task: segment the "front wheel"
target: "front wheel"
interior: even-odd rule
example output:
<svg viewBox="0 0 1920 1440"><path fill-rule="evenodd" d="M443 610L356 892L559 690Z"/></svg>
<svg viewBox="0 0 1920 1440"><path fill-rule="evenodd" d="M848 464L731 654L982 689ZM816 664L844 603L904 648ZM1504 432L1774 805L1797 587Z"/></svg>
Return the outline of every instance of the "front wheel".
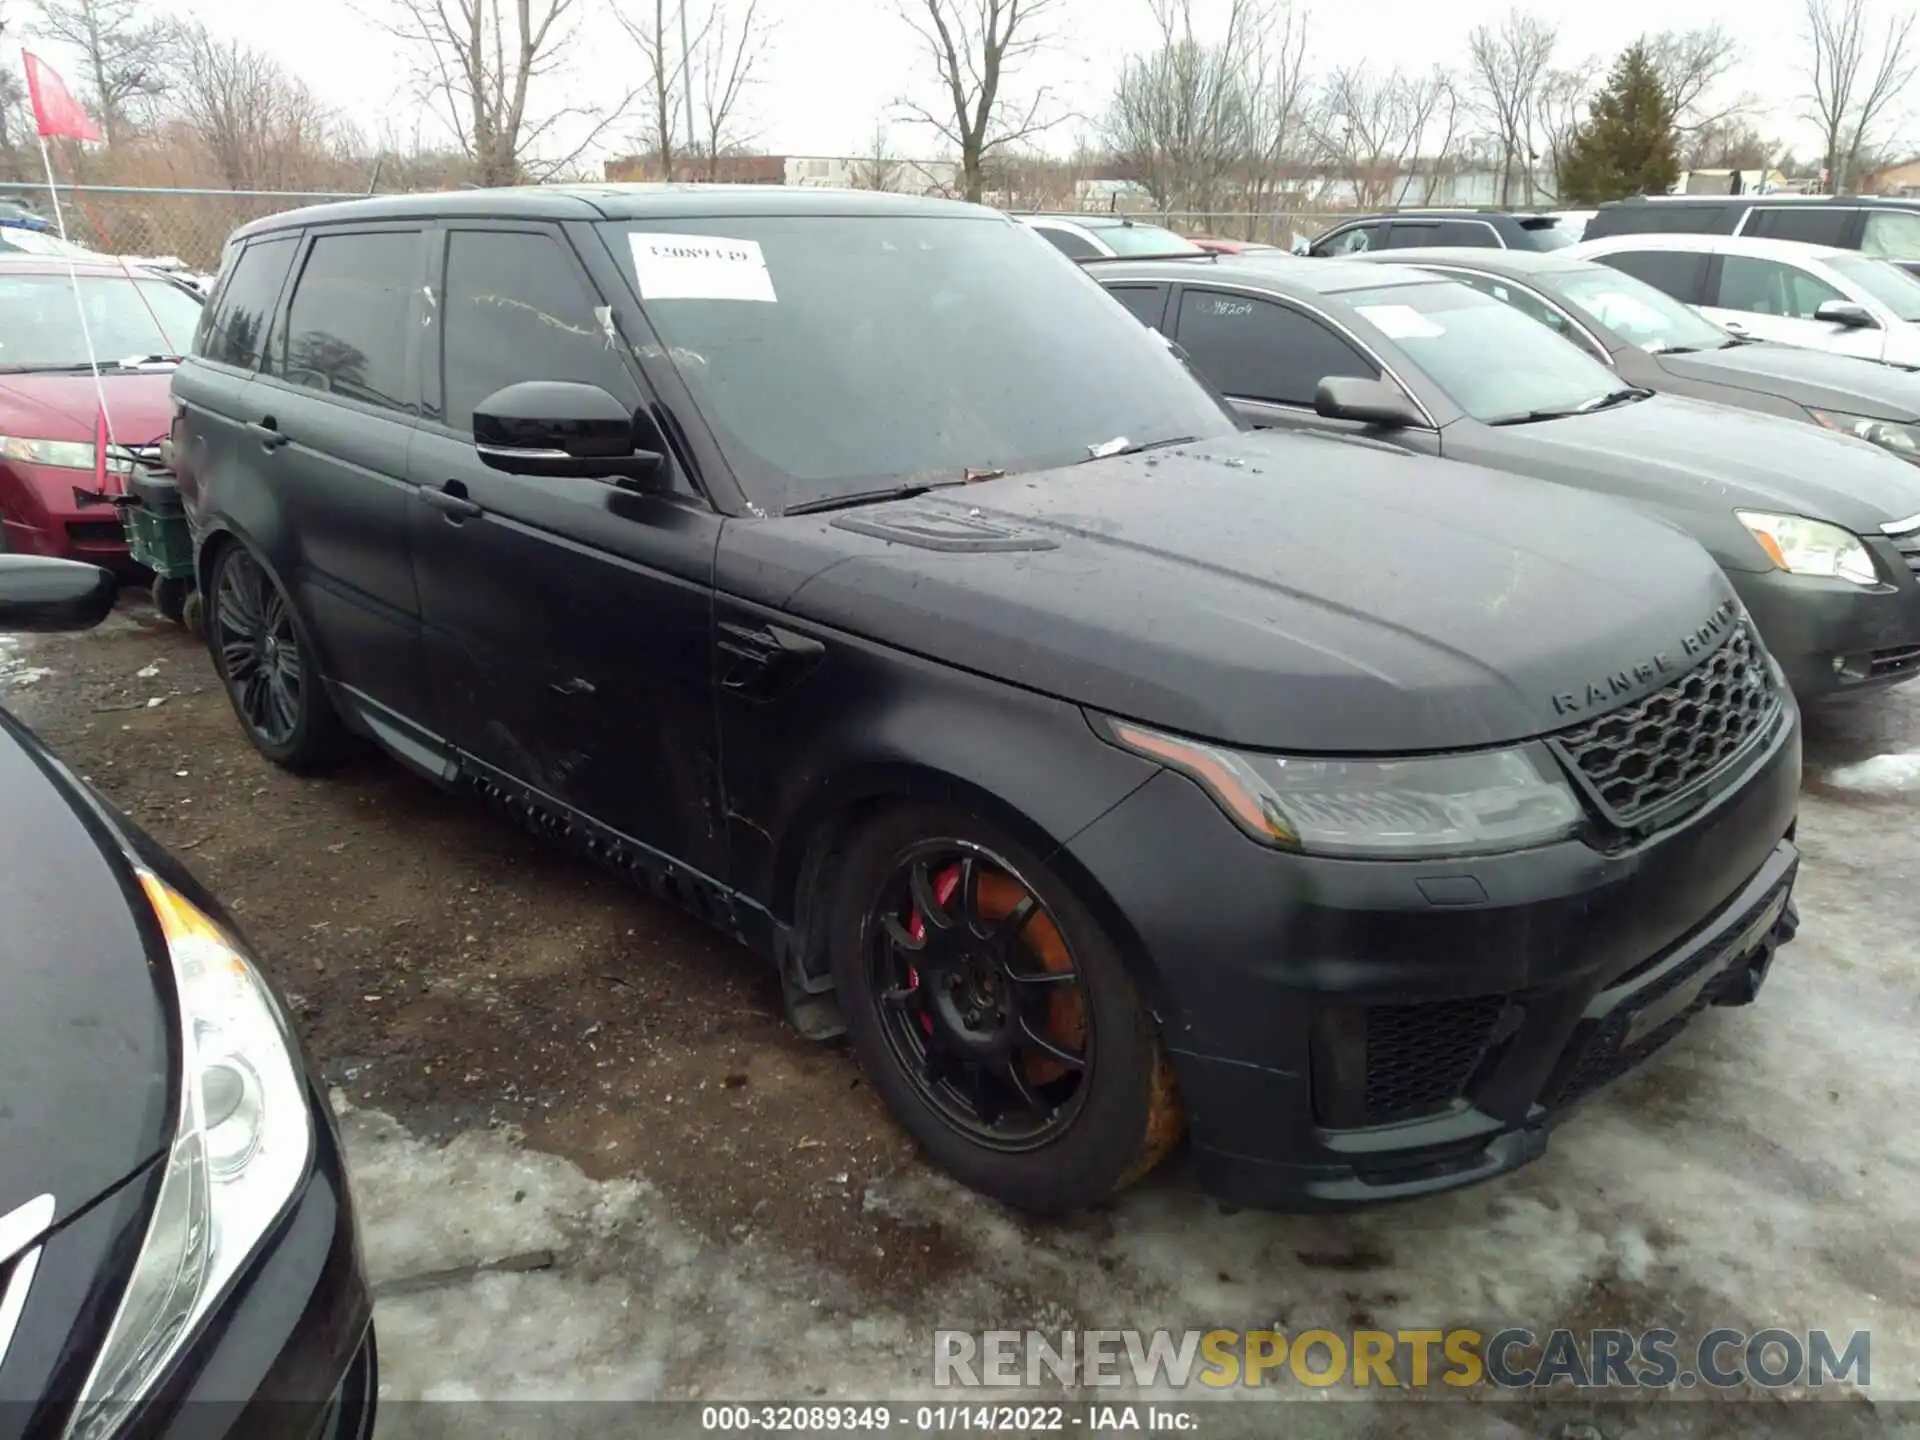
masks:
<svg viewBox="0 0 1920 1440"><path fill-rule="evenodd" d="M311 773L325 768L338 757L343 730L325 691L293 608L256 558L242 544L234 543L221 551L214 563L204 622L213 659L235 711L255 748L273 763L296 773Z"/></svg>
<svg viewBox="0 0 1920 1440"><path fill-rule="evenodd" d="M1172 1079L1153 1024L1115 948L1077 896L1027 849L976 816L917 804L888 812L856 836L842 862L831 911L830 955L850 1041L871 1083L925 1153L969 1186L1009 1205L1043 1214L1072 1210L1103 1200L1147 1173L1174 1147L1184 1126Z"/></svg>

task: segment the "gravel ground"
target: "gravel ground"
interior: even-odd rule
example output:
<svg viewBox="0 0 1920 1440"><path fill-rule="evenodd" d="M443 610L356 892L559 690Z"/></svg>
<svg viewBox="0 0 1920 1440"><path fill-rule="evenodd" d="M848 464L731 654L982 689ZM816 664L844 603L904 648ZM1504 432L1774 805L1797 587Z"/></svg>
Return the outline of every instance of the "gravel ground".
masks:
<svg viewBox="0 0 1920 1440"><path fill-rule="evenodd" d="M1108 1209L1045 1225L1012 1217L930 1172L887 1120L842 1048L804 1043L782 1027L773 975L696 924L369 755L320 783L279 774L247 748L199 646L133 601L87 636L0 639L0 698L225 897L293 1001L341 1110L379 1301L385 1435L510 1431L510 1407L412 1406L408 1401L930 1397L933 1328L1644 1326L1872 1330L1874 1383L1819 1405L1821 1434L1904 1427L1920 1398L1920 1043L1920 993L1911 940L1920 916L1920 687L1810 714L1800 931L1756 1008L1709 1012L1658 1060L1569 1121L1542 1162L1494 1184L1439 1199L1336 1219L1222 1213L1199 1196L1178 1163ZM1592 1436L1741 1433L1793 1426L1787 1406L1681 1403L1588 1416L1505 1404L1290 1406L1286 1425L1347 1433Z"/></svg>

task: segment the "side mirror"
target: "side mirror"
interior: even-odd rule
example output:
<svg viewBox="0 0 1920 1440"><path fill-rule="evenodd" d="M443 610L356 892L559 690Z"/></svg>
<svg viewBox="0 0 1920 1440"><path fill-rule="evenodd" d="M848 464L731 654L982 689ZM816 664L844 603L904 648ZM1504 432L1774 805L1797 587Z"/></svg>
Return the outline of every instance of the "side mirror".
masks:
<svg viewBox="0 0 1920 1440"><path fill-rule="evenodd" d="M1355 377L1326 377L1318 384L1315 397L1315 413L1327 418L1357 422L1388 428L1420 427L1426 424L1425 419L1401 390L1385 381Z"/></svg>
<svg viewBox="0 0 1920 1440"><path fill-rule="evenodd" d="M513 384L493 393L476 408L472 425L476 449L483 462L492 468L520 475L638 481L654 476L664 464L664 442L650 415L629 411L618 399L596 385L559 381L532 381Z"/></svg>
<svg viewBox="0 0 1920 1440"><path fill-rule="evenodd" d="M54 558L9 554L0 556L0 632L50 633L88 630L100 624L113 609L119 584L111 572L90 564Z"/></svg>
<svg viewBox="0 0 1920 1440"><path fill-rule="evenodd" d="M1833 300L1821 303L1815 311L1814 320L1837 325L1850 329L1880 328L1879 321L1864 305L1846 300Z"/></svg>

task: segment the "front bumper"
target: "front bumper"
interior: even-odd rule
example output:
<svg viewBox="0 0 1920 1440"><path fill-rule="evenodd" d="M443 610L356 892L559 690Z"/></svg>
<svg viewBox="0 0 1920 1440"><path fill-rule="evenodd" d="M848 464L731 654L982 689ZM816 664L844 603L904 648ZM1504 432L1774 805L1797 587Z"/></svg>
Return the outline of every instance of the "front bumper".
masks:
<svg viewBox="0 0 1920 1440"><path fill-rule="evenodd" d="M1271 852L1244 839L1193 781L1164 772L1072 842L1066 854L1115 904L1106 917L1131 948L1182 1086L1200 1184L1226 1202L1289 1209L1333 1208L1447 1190L1513 1169L1543 1152L1550 1127L1576 1102L1648 1058L1709 1003L1748 1000L1795 924L1790 893L1798 856L1791 839L1801 773L1797 717L1773 735L1741 784L1652 840L1607 853L1575 840L1530 851L1443 863L1332 861Z"/></svg>
<svg viewBox="0 0 1920 1440"><path fill-rule="evenodd" d="M1920 579L1909 573L1906 559L1888 543L1870 536L1865 540L1883 574L1896 574L1898 582L1868 590L1843 580L1791 575L1781 571L1729 574L1738 593L1800 700L1888 685L1920 675Z"/></svg>
<svg viewBox="0 0 1920 1440"><path fill-rule="evenodd" d="M93 472L10 461L0 466L0 529L4 530L5 548L13 553L34 554L84 561L117 571L130 565L127 540L118 512L109 505L81 506L74 498L75 489L92 490L95 482Z"/></svg>

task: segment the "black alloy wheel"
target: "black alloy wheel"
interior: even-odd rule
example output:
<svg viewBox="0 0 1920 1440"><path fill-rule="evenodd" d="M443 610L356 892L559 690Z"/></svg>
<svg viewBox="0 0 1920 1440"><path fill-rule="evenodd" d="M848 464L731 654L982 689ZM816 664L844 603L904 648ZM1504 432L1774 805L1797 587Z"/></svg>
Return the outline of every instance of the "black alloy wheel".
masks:
<svg viewBox="0 0 1920 1440"><path fill-rule="evenodd" d="M340 725L321 686L299 623L282 592L251 552L236 542L223 549L215 560L211 601L204 609L208 643L235 710L255 747L272 762L294 771L316 770L335 756Z"/></svg>
<svg viewBox="0 0 1920 1440"><path fill-rule="evenodd" d="M981 1193L1022 1209L1053 1214L1099 1202L1147 1173L1175 1146L1184 1129L1177 1093L1152 1020L1117 949L1078 896L1027 847L980 817L944 807L904 802L867 822L838 855L827 913L827 939L838 999L854 1053L875 1090L929 1158Z"/></svg>

